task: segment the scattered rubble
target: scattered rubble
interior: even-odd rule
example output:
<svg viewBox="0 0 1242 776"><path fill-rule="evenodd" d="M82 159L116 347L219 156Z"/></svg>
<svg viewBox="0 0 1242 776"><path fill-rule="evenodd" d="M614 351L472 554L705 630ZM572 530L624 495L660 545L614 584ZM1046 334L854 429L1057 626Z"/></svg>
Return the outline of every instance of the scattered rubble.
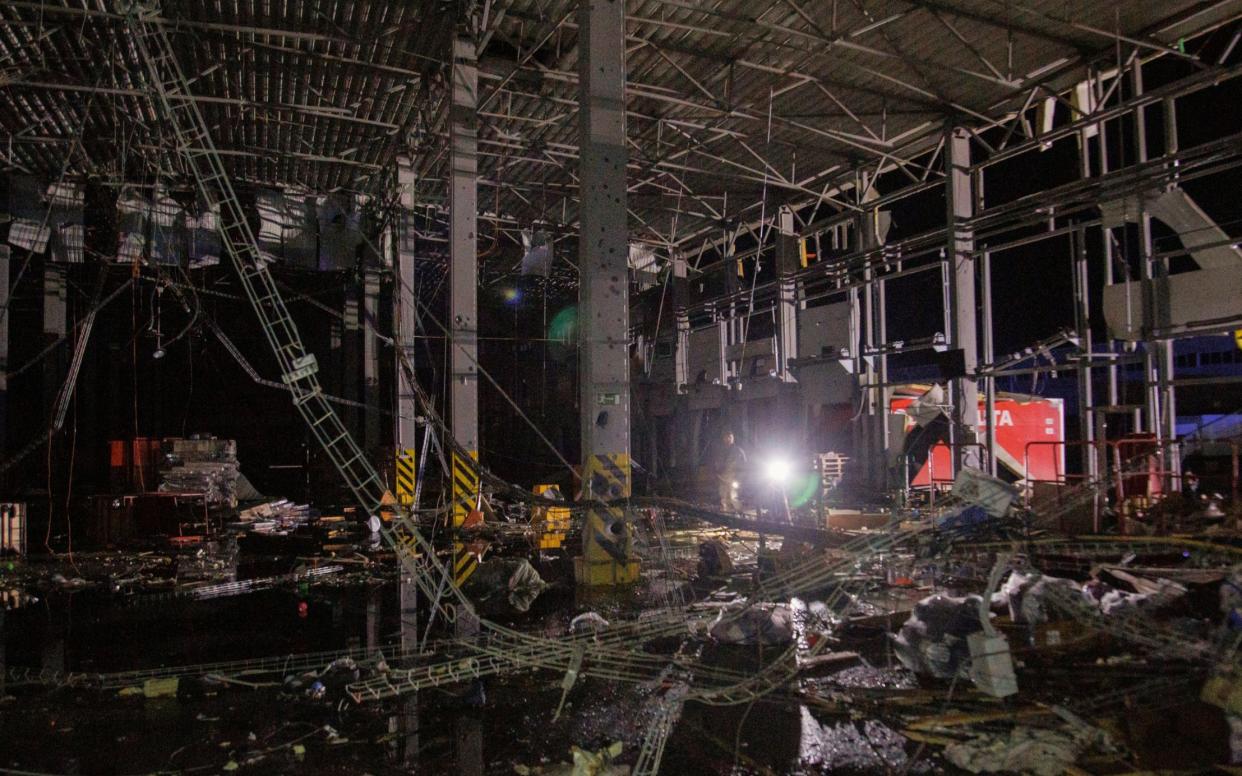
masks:
<svg viewBox="0 0 1242 776"><path fill-rule="evenodd" d="M218 439L214 437L194 435L187 439L165 439L165 453L160 472L159 490L166 492L203 494L208 505L236 507L240 499L251 500L259 496L240 473L235 440Z"/></svg>
<svg viewBox="0 0 1242 776"><path fill-rule="evenodd" d="M918 674L945 679L968 674L970 663L970 651L967 641L968 637L984 630L978 614L981 598L975 595L960 597L937 594L921 600L893 640L896 654L904 666Z"/></svg>
<svg viewBox="0 0 1242 776"><path fill-rule="evenodd" d="M746 645L777 645L791 643L794 631L792 612L788 606L771 604L744 607L740 612L730 608L722 608L710 629L710 636L721 644Z"/></svg>

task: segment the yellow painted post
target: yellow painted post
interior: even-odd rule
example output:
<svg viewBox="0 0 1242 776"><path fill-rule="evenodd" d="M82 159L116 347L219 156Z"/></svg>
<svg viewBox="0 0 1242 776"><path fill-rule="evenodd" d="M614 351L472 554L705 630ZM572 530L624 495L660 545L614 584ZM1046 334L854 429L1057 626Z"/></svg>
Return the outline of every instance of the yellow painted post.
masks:
<svg viewBox="0 0 1242 776"><path fill-rule="evenodd" d="M575 560L576 577L579 583L588 586L601 586L630 584L639 580L639 562L633 551L633 536L622 507L605 504L588 508L584 531L584 552L582 557ZM589 455L583 479L583 495L588 499L607 502L628 498L631 492L631 466L628 453Z"/></svg>
<svg viewBox="0 0 1242 776"><path fill-rule="evenodd" d="M560 506L542 506L538 508L542 514L543 529L540 535L538 547L542 550L551 549L558 549L562 547L570 526L571 512L568 507ZM556 485L546 484L539 484L534 487L533 492L537 495L543 495L549 491L560 491Z"/></svg>
<svg viewBox="0 0 1242 776"><path fill-rule="evenodd" d="M399 505L408 507L413 505L416 486L416 470L417 462L414 448L409 448L398 449L395 462L395 480L397 501Z"/></svg>
<svg viewBox="0 0 1242 776"><path fill-rule="evenodd" d="M464 526L469 515L476 508L479 494L478 451L469 451L469 458L455 451L451 455L452 465L452 527L455 532ZM460 586L477 570L478 559L467 550L464 544L455 538L453 545L453 570L454 582Z"/></svg>

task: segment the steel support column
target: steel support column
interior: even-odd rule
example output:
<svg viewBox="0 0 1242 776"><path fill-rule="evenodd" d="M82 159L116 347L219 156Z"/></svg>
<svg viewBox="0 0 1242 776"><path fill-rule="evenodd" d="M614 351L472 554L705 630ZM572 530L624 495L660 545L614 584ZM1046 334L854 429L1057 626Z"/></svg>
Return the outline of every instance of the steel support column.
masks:
<svg viewBox="0 0 1242 776"><path fill-rule="evenodd" d="M413 507L417 490L417 407L414 374L417 312L415 290L415 260L416 240L413 210L415 175L411 159L403 156L397 160L397 179L399 190L399 203L394 226L394 244L396 251L393 298L394 328L397 334L395 371L397 389L394 434L394 475L395 492L399 505ZM400 638L403 649L413 649L418 642L417 585L403 569L399 589ZM417 700L408 703L404 717L413 716L413 729L417 740Z"/></svg>
<svg viewBox="0 0 1242 776"><path fill-rule="evenodd" d="M1090 321L1090 278L1086 231L1080 229L1071 234L1075 306L1075 327L1079 340L1080 357L1077 366L1077 392L1080 440L1087 443L1083 454L1083 471L1093 481L1107 462L1102 462L1103 451L1096 446L1097 431L1104 429L1107 415L1096 411L1094 373L1096 355ZM1101 176L1107 169L1106 122L1084 126L1079 135L1080 169L1082 179L1093 177L1092 148L1091 138L1096 138L1096 155ZM1095 96L1093 101L1098 107L1103 100L1103 87L1098 70L1092 68L1091 87ZM1111 262L1110 232L1106 224L1101 229L1104 239L1104 261ZM1093 525L1098 529L1101 503L1097 495L1093 505ZM1111 363L1112 376L1115 381L1115 363ZM1111 280L1111 266L1105 272ZM1113 396L1109 406L1116 402Z"/></svg>
<svg viewBox="0 0 1242 776"><path fill-rule="evenodd" d="M862 356L866 341L864 328L866 319L863 300L867 290L865 286L851 285L845 293L849 308L848 331L848 359L841 362L853 376L858 390L858 403L862 410L853 420L851 428L852 455L859 467L859 476L863 484L870 489L876 484L869 439L869 417L864 409L871 391L865 363ZM857 230L861 242L862 231Z"/></svg>
<svg viewBox="0 0 1242 776"><path fill-rule="evenodd" d="M341 339L342 392L344 397L353 401L360 401L359 388L359 339L362 335L360 289L356 276L351 274L345 287ZM352 434L358 434L360 414L357 407L345 406L343 413L343 420L346 428Z"/></svg>
<svg viewBox="0 0 1242 776"><path fill-rule="evenodd" d="M0 454L6 454L7 434L7 372L9 348L9 317L10 299L9 272L10 250L8 246L0 244ZM2 674L2 665L0 665L0 674Z"/></svg>
<svg viewBox="0 0 1242 776"><path fill-rule="evenodd" d="M43 294L42 323L45 342L50 343L66 335L67 317L67 274L65 265L47 262L43 270ZM43 360L43 405L48 411L47 422L51 422L58 395L62 387L69 361L65 349L58 349ZM48 441L49 447L54 443L53 439Z"/></svg>
<svg viewBox="0 0 1242 776"><path fill-rule="evenodd" d="M579 322L580 402L584 497L605 502L629 496L631 488L628 317L629 296L624 83L625 7L623 0L579 0L579 43L580 223L579 236L580 306ZM593 586L631 583L638 578L638 561L633 552L632 533L623 508L603 505L588 511L584 535L583 556L575 566L578 583Z"/></svg>
<svg viewBox="0 0 1242 776"><path fill-rule="evenodd" d="M688 311L689 298L688 265L684 256L677 254L672 261L672 278L671 287L675 326L675 345L674 356L675 385L678 394L687 390L690 379L689 344L690 325Z"/></svg>
<svg viewBox="0 0 1242 776"><path fill-rule="evenodd" d="M870 489L883 489L887 484L887 457L885 441L886 410L882 385L886 382L880 367L880 356L874 352L884 340L879 286L869 260L862 272L862 285L850 293L852 320L856 335L851 337L850 345L856 379L860 390L861 411L855 422L855 456L862 467L863 479ZM865 208L854 221L858 250L869 253L880 248L880 236L877 227L877 209ZM858 183L859 192L870 190L863 178Z"/></svg>
<svg viewBox="0 0 1242 776"><path fill-rule="evenodd" d="M1172 340L1147 339L1144 343L1144 362L1147 387L1147 430L1154 434L1158 442L1176 441L1176 419L1175 392L1172 378L1174 365ZM1168 275L1167 260L1154 257L1151 222L1152 218L1143 202L1139 220L1139 238L1144 279L1150 280ZM1134 139L1136 157L1139 165L1149 161L1145 107L1140 105L1134 111L1135 126ZM1162 320L1168 300L1153 296L1144 303L1149 309L1145 313L1145 320L1152 321ZM1133 92L1136 97L1143 94L1144 86L1141 60L1136 59L1131 70ZM1165 463L1163 468L1176 471L1178 467L1178 457L1174 452Z"/></svg>
<svg viewBox="0 0 1242 776"><path fill-rule="evenodd" d="M983 362L990 365L995 363L995 339L992 292L991 252L985 250L980 253L979 300L980 328L979 337ZM996 455L996 377L991 371L982 378L984 410L979 426L981 432L983 448L986 452L986 471L993 476L998 476L998 463ZM980 169L973 175L973 206L976 213L986 209L984 170Z"/></svg>
<svg viewBox="0 0 1242 776"><path fill-rule="evenodd" d="M1177 440L1176 362L1173 339L1162 342L1162 378L1161 389L1163 396L1165 438L1173 442L1165 466L1176 480L1173 484L1174 489L1179 487L1181 482L1181 450ZM1179 137L1177 124L1176 101L1167 97L1163 102L1164 153L1167 158L1179 152ZM1167 259L1163 259L1163 272L1168 273ZM1170 188L1181 185L1173 182Z"/></svg>
<svg viewBox="0 0 1242 776"><path fill-rule="evenodd" d="M675 344L674 357L675 393L673 411L666 419L669 440L668 449L670 456L667 467L672 470L684 469L689 461L694 460L696 452L685 447L692 435L685 432L685 427L693 418L689 409L688 392L691 379L690 366L690 336L688 262L683 254L675 253L672 260L671 291L675 324Z"/></svg>
<svg viewBox="0 0 1242 776"><path fill-rule="evenodd" d="M67 311L66 300L66 265L49 263L44 266L43 281L43 333L50 337L62 337L66 335L66 315Z"/></svg>
<svg viewBox="0 0 1242 776"><path fill-rule="evenodd" d="M783 382L793 382L789 367L789 362L797 357L797 339L798 299L796 274L801 268L800 241L794 227L793 210L782 208L780 215L777 243L778 302L776 322L777 326L777 352L776 365L778 378Z"/></svg>
<svg viewBox="0 0 1242 776"><path fill-rule="evenodd" d="M964 466L980 468L978 449L966 446L976 442L979 423L978 404L977 367L978 363L974 245L974 233L963 223L973 215L974 205L970 167L970 135L964 128L951 128L945 142L947 218L949 241L946 251L950 329L947 333L950 348L962 351L965 374L951 380L951 438L955 445L953 449L954 471Z"/></svg>
<svg viewBox="0 0 1242 776"><path fill-rule="evenodd" d="M1095 433L1093 376L1091 366L1093 354L1093 340L1090 323L1089 269L1085 228L1071 233L1073 252L1073 284L1075 303L1075 329L1079 338L1080 356L1077 366L1080 439L1087 444L1083 459L1084 473L1094 481L1098 471L1098 461L1094 451Z"/></svg>
<svg viewBox="0 0 1242 776"><path fill-rule="evenodd" d="M382 274L375 267L368 267L364 272L363 317L363 399L369 407L376 407L379 403L380 347L378 327ZM369 409L364 415L364 449L370 452L379 452L381 420L380 414ZM384 234L381 240L381 255L384 262L390 261L392 248L390 235Z"/></svg>
<svg viewBox="0 0 1242 776"><path fill-rule="evenodd" d="M991 253L985 250L982 254L981 278L983 331L982 329L983 357L988 365L995 363L993 306L992 302ZM998 475L998 466L996 452L996 430L995 426L996 412L996 377L990 373L984 378L985 398L985 417L982 422L985 432L985 446L987 451L988 471L993 477Z"/></svg>
<svg viewBox="0 0 1242 776"><path fill-rule="evenodd" d="M878 459L883 465L883 487L888 488L890 483L889 456L890 439L888 419L890 400L888 353L886 349L874 357L874 366L878 384L874 392L876 402ZM881 277L873 282L874 296L874 321L878 337L878 342L882 345L888 345L887 314L887 295L886 280Z"/></svg>

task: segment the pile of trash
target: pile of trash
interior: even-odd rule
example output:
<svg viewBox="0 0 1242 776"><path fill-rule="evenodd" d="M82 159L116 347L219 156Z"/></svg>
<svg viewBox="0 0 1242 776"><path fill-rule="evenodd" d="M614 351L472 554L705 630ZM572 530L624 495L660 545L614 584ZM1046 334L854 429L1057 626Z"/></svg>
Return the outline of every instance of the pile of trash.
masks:
<svg viewBox="0 0 1242 776"><path fill-rule="evenodd" d="M164 462L160 467L160 491L168 493L201 493L209 504L224 507L236 507L238 496L238 481L241 477L237 462L237 440L218 440L214 437L194 435L187 440L165 440L169 450L164 455Z"/></svg>
<svg viewBox="0 0 1242 776"><path fill-rule="evenodd" d="M359 681L363 674L363 670L351 657L341 657L320 670L288 675L283 679L282 690L286 695L299 696L315 701L330 700L337 703L346 697L346 687L351 683Z"/></svg>
<svg viewBox="0 0 1242 776"><path fill-rule="evenodd" d="M947 746L944 752L945 758L954 765L972 773L1025 773L1040 776L1053 776L1064 773L1085 753L1092 750L1111 751L1113 746L1108 736L1101 730L1085 723L1064 709L1053 708L1064 723L1056 728L1040 728L1025 726L1014 726L1007 734L981 733L969 740Z"/></svg>
<svg viewBox="0 0 1242 776"><path fill-rule="evenodd" d="M710 635L717 643L739 645L778 645L790 643L793 639L794 625L791 609L787 605L765 604L746 607L739 612L736 608L728 607L722 608L709 630Z"/></svg>
<svg viewBox="0 0 1242 776"><path fill-rule="evenodd" d="M236 580L238 560L238 547L235 539L204 542L189 551L177 553L174 558L175 577L178 584L191 584L209 582L230 582Z"/></svg>
<svg viewBox="0 0 1242 776"><path fill-rule="evenodd" d="M307 505L297 504L287 499L282 499L258 505L241 511L239 515L239 521L247 525L250 530L256 533L275 535L286 535L309 524L313 518L318 517L318 512Z"/></svg>
<svg viewBox="0 0 1242 776"><path fill-rule="evenodd" d="M1014 569L1001 589L993 596L992 604L1007 606L1012 623L1034 628L1049 621L1048 600L1049 596L1058 592L1071 599L1078 596L1078 585L1072 580L1044 575L1037 572L1024 573Z"/></svg>
<svg viewBox="0 0 1242 776"><path fill-rule="evenodd" d="M917 674L947 679L957 676L968 677L971 659L968 637L983 630L979 614L980 596L974 595L960 597L938 594L919 601L910 616L893 639L895 654L904 666Z"/></svg>
<svg viewBox="0 0 1242 776"><path fill-rule="evenodd" d="M541 593L547 588L547 584L527 559L502 557L480 562L476 570L464 584L463 589L473 599L480 602L497 600L503 597L517 612L526 612Z"/></svg>
<svg viewBox="0 0 1242 776"><path fill-rule="evenodd" d="M240 498L250 497L253 489L240 473L236 452L236 441L221 439L209 436L192 435L189 439L170 439L160 474L161 478L159 488L160 492L202 493L210 506L236 507Z"/></svg>
<svg viewBox="0 0 1242 776"><path fill-rule="evenodd" d="M572 763L555 763L547 765L529 766L518 763L513 765L513 772L519 776L628 776L631 771L630 766L613 762L622 754L623 746L622 742L614 742L596 750L585 749L575 745L571 747Z"/></svg>
<svg viewBox="0 0 1242 776"><path fill-rule="evenodd" d="M1160 577L1149 578L1117 567L1104 566L1096 569L1093 577L1081 585L1073 580L1049 576L1034 572L1013 571L1004 585L993 598L993 605L1007 606L1013 623L1032 628L1048 622L1049 618L1048 603L1081 600L1096 608L1107 617L1134 610L1154 610L1162 609L1184 598L1189 590L1185 585Z"/></svg>

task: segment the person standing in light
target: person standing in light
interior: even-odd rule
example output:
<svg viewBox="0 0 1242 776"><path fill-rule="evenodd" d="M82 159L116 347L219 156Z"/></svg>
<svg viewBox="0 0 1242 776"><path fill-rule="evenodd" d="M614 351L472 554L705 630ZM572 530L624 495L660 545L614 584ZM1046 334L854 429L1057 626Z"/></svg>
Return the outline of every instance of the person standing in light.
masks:
<svg viewBox="0 0 1242 776"><path fill-rule="evenodd" d="M739 512L743 509L738 496L739 479L747 461L746 452L736 444L732 431L726 431L722 438L724 448L721 453L717 468L718 492L720 509L725 512Z"/></svg>

